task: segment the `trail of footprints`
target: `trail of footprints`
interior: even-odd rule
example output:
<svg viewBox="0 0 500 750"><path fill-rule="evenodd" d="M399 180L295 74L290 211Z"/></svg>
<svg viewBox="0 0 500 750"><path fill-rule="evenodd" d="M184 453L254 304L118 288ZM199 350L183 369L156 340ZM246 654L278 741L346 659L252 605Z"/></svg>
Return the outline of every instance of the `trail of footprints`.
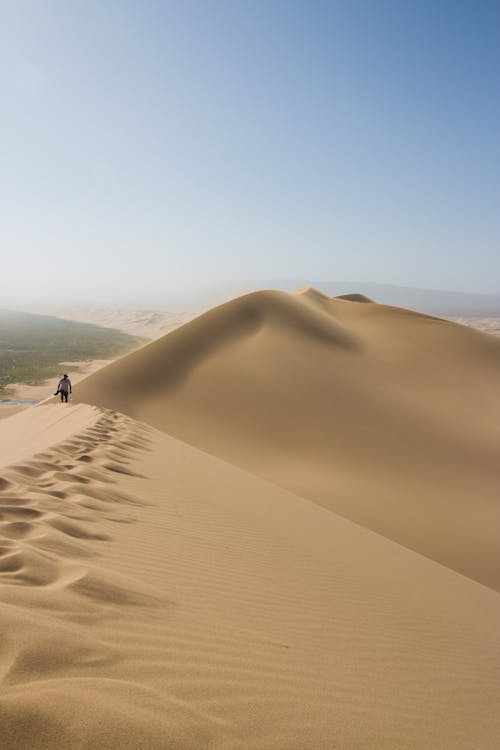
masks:
<svg viewBox="0 0 500 750"><path fill-rule="evenodd" d="M10 466L0 474L0 592L3 585L15 586L60 587L76 584L79 592L97 599L110 594L112 599L120 600L119 587L108 584L107 592L100 587L88 559L98 555L94 545L87 545L88 540L108 541L112 538L101 530L99 523L103 518L118 523L130 523L137 519L137 506L144 505L144 501L112 488L119 475L141 476L128 469L133 454L146 449L150 443L148 436L150 428L114 411L100 410L102 414L95 424L78 435L22 463Z"/></svg>

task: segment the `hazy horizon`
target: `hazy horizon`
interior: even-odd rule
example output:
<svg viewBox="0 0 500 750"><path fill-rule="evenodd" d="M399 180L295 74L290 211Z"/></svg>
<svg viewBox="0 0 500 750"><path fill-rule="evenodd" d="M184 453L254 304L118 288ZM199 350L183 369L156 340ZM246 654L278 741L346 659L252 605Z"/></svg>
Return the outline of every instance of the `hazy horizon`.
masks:
<svg viewBox="0 0 500 750"><path fill-rule="evenodd" d="M283 277L273 278L236 279L209 285L175 290L165 294L155 294L149 293L141 296L134 292L120 296L94 298L91 294L78 298L61 296L49 299L32 299L10 305L2 304L0 308L33 311L49 310L59 308L87 308L91 307L135 309L143 308L174 309L184 306L196 309L198 300L202 306L205 300L216 300L225 296L235 296L252 291L267 289L275 289L285 291L291 291L303 285L311 286L327 294L340 294L355 293L361 290L393 290L402 294L414 292L433 295L454 296L474 299L494 299L498 301L500 315L500 292L469 292L458 289L438 289L431 287L393 284L380 281L337 279L320 279ZM337 286L339 291L334 291Z"/></svg>
<svg viewBox="0 0 500 750"><path fill-rule="evenodd" d="M438 290L429 288L409 287L373 282L333 280L321 281L305 278L274 278L241 280L194 289L181 293L155 297L150 296L141 298L135 296L114 300L72 300L64 302L59 299L39 303L33 302L22 305L2 306L6 309L63 317L67 315L79 320L77 312L84 314L101 311L137 313L141 311L176 314L185 312L198 313L242 295L259 290L278 290L290 292L302 287L310 286L331 297L355 293L361 293L376 302L442 316L485 316L500 317L500 294L492 295L468 293L452 290Z"/></svg>
<svg viewBox="0 0 500 750"><path fill-rule="evenodd" d="M426 2L404 6L388 2L261 2L107 3L22 0L0 4L0 73L2 128L0 139L0 246L2 250L0 306L22 308L51 304L158 304L219 285L287 277L326 283L336 279L365 279L367 283L499 295L500 261L500 102L498 96L500 53L497 37L500 8L490 3Z"/></svg>

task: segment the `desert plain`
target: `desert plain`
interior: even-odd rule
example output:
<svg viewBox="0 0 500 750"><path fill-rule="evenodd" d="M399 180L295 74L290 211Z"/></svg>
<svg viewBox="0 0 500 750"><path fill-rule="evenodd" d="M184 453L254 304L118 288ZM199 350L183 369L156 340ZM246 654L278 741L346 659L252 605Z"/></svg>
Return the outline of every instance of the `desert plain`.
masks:
<svg viewBox="0 0 500 750"><path fill-rule="evenodd" d="M351 296L332 299L310 288L293 293L262 291L245 295L201 314L124 357L96 369L74 385L74 401L64 405L51 398L0 420L0 746L17 750L216 748L220 749L491 750L500 746L500 571L498 545L500 514L500 338L472 327Z"/></svg>

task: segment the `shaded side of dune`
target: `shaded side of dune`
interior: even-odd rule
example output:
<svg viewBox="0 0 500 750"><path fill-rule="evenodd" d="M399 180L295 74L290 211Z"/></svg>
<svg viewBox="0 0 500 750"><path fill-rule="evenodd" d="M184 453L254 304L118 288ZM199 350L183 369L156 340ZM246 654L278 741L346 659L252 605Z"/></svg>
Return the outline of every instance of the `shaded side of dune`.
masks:
<svg viewBox="0 0 500 750"><path fill-rule="evenodd" d="M497 394L500 369L500 343L492 337L443 320L402 309L344 299L331 299L310 289L301 294L259 292L241 297L206 313L150 345L89 377L78 388L77 399L125 412L314 501L489 586L500 588L496 535L499 519L498 488L500 484L498 420L500 411Z"/></svg>

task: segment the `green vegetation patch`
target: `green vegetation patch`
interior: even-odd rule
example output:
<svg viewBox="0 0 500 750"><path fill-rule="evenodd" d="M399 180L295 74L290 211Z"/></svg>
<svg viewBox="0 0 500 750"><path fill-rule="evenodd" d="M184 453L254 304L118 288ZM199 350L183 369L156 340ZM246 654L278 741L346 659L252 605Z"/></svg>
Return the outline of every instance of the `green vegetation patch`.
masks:
<svg viewBox="0 0 500 750"><path fill-rule="evenodd" d="M147 341L114 329L60 319L55 317L0 310L0 393L4 390L5 386L17 382L37 384L44 380L60 375L61 363L115 358L133 350ZM72 367L73 372L79 368Z"/></svg>

